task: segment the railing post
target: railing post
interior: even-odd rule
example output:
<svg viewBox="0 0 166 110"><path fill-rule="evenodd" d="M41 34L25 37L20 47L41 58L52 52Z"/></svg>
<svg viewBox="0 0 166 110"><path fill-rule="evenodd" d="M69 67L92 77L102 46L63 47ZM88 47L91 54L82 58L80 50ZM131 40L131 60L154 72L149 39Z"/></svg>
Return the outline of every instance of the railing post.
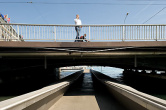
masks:
<svg viewBox="0 0 166 110"><path fill-rule="evenodd" d="M56 43L56 27L54 25L54 29L55 41Z"/></svg>
<svg viewBox="0 0 166 110"><path fill-rule="evenodd" d="M14 37L13 33L13 29L11 28L12 31L11 38L14 38L13 35Z"/></svg>
<svg viewBox="0 0 166 110"><path fill-rule="evenodd" d="M90 40L90 25L89 27L89 42Z"/></svg>
<svg viewBox="0 0 166 110"><path fill-rule="evenodd" d="M19 42L19 25L17 25L18 37L17 41L18 40Z"/></svg>
<svg viewBox="0 0 166 110"><path fill-rule="evenodd" d="M123 26L123 36L122 41L124 41L125 37L125 26Z"/></svg>
<svg viewBox="0 0 166 110"><path fill-rule="evenodd" d="M157 33L158 35L157 30L157 25L156 28L156 42L157 40L157 36L158 38Z"/></svg>

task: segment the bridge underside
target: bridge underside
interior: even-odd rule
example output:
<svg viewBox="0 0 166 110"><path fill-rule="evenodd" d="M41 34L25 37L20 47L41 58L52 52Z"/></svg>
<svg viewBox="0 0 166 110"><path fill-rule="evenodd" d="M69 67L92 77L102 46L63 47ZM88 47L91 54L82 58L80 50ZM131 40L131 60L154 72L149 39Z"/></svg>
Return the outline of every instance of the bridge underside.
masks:
<svg viewBox="0 0 166 110"><path fill-rule="evenodd" d="M140 69L146 69L153 70L151 69L160 70L166 70L166 48L165 50L166 45L166 41L154 41L144 42L146 41L135 42L131 41L133 42L73 42L48 42L0 42L0 54L1 70L5 69L4 67L14 68L31 67L39 66L43 66L43 68L46 68L50 66L57 67L69 66L84 65L91 65L108 66L121 68L126 69L130 68L133 69L135 68Z"/></svg>

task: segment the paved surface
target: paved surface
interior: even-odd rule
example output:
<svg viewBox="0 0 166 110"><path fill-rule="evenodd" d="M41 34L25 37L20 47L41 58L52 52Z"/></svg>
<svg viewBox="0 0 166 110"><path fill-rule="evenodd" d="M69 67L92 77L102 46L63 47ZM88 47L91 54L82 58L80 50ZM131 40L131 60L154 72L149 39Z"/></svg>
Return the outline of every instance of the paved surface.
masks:
<svg viewBox="0 0 166 110"><path fill-rule="evenodd" d="M112 97L110 95L107 90L103 90L103 88L97 88L93 86L93 83L92 78L90 73L84 73L82 77L80 80L70 87L68 91L64 95L64 96L55 103L49 110L125 110L125 108L121 105Z"/></svg>
<svg viewBox="0 0 166 110"><path fill-rule="evenodd" d="M64 96L49 110L100 110L96 100L95 96Z"/></svg>

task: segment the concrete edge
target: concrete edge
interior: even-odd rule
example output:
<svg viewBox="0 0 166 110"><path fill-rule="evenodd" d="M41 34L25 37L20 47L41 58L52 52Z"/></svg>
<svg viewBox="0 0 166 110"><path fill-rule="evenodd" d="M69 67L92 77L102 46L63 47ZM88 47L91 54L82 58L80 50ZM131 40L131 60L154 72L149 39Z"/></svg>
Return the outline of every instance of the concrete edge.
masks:
<svg viewBox="0 0 166 110"><path fill-rule="evenodd" d="M62 82L59 82L59 83L44 87L38 90L25 94L9 99L4 101L0 102L0 110L8 110L15 109L13 110L28 109L33 109L33 107L34 107L39 110L44 108L44 109L48 108L52 106L52 103L54 103L61 98L66 91L70 85L71 84L80 77L83 71L79 71L75 73L74 72L74 77L70 77L72 76L70 75L62 80Z"/></svg>
<svg viewBox="0 0 166 110"><path fill-rule="evenodd" d="M96 78L101 82L107 86L109 88L110 88L115 91L128 98L134 102L142 106L147 109L160 110L165 110L166 108L166 101L162 99L146 94L136 90L137 89L132 88L132 87L117 83L109 81L106 80L106 81L97 77L97 75L95 75L96 74L92 72Z"/></svg>
<svg viewBox="0 0 166 110"><path fill-rule="evenodd" d="M138 95L152 101L162 105L165 106L166 106L166 100L161 99L151 95L141 92L129 86L124 85L112 82L108 81L105 81L105 83L110 83L115 86L120 87L118 88L124 89L130 92Z"/></svg>
<svg viewBox="0 0 166 110"><path fill-rule="evenodd" d="M130 92L133 90L125 89L121 88L119 85L113 84L106 82L108 83L106 83L108 87L113 89L123 95L135 102L144 107L144 108L157 110L161 110L166 109L166 106L160 104L161 102L157 99L159 98L154 97L154 99L152 100L148 99L147 98L140 95L139 92L133 91L135 92ZM155 103L153 100L156 100Z"/></svg>
<svg viewBox="0 0 166 110"><path fill-rule="evenodd" d="M61 83L60 83L46 87L43 88L39 90L29 93L10 99L0 102L0 109L3 110L9 109L15 107L19 109L23 109L32 104L50 95L51 94L56 92L68 86L69 84L69 82L63 82Z"/></svg>

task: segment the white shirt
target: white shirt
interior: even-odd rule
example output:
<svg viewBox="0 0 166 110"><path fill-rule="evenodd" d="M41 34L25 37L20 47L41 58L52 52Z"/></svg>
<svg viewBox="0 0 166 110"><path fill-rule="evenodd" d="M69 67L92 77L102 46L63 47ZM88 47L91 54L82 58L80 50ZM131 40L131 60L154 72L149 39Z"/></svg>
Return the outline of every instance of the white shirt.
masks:
<svg viewBox="0 0 166 110"><path fill-rule="evenodd" d="M82 23L80 19L74 19L75 23L75 25L82 25Z"/></svg>

